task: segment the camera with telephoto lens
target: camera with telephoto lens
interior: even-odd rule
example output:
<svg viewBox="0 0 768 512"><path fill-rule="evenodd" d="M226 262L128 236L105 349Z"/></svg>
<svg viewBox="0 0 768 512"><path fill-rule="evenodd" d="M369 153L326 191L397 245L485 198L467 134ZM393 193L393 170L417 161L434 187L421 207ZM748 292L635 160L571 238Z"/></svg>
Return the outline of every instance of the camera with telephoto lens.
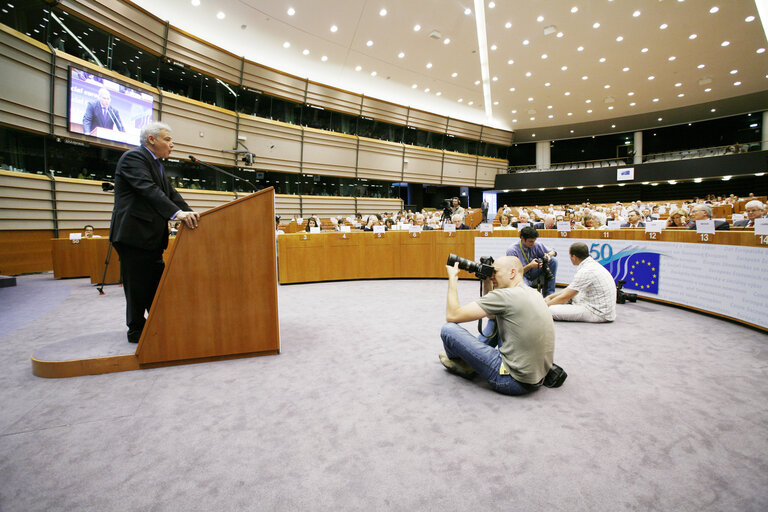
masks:
<svg viewBox="0 0 768 512"><path fill-rule="evenodd" d="M447 261L447 265L452 267L457 261L459 269L475 274L479 279L483 280L491 277L495 274L495 270L493 266L494 260L492 257L481 257L479 263L460 257L454 254L450 254Z"/></svg>
<svg viewBox="0 0 768 512"><path fill-rule="evenodd" d="M628 301L632 303L636 303L637 299L637 294L633 293L627 293L623 291L623 285L627 282L624 280L619 280L616 282L617 292L617 296L616 300L617 304L624 304Z"/></svg>
<svg viewBox="0 0 768 512"><path fill-rule="evenodd" d="M538 258L534 261L536 261L540 264L540 268L543 275L546 281L551 281L555 279L555 276L549 267L548 260L544 258Z"/></svg>

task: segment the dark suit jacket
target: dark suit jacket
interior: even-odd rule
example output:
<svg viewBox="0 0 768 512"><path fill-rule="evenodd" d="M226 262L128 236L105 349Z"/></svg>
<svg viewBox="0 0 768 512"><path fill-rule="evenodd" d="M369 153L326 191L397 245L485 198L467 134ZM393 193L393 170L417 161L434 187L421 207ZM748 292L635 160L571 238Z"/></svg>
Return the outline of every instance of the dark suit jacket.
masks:
<svg viewBox="0 0 768 512"><path fill-rule="evenodd" d="M721 221L715 220L715 230L730 230L730 226L727 221ZM688 228L688 230L695 230L696 226L695 221L692 221L692 223Z"/></svg>
<svg viewBox="0 0 768 512"><path fill-rule="evenodd" d="M110 241L150 250L164 250L168 244L168 221L178 210L187 211L191 210L178 192L171 186L167 177L161 178L160 169L153 155L144 146L123 153L117 165L115 176L114 205L110 228Z"/></svg>
<svg viewBox="0 0 768 512"><path fill-rule="evenodd" d="M118 111L112 107L108 107L108 112L105 117L100 102L97 100L88 103L83 119L83 130L85 134L90 134L93 129L97 127L101 127L109 129L115 129L115 124L110 114L118 121L118 130L124 132L125 130L120 118Z"/></svg>
<svg viewBox="0 0 768 512"><path fill-rule="evenodd" d="M745 219L743 220L734 222L732 226L735 227L740 227L742 228L747 227L748 222L749 224L749 219Z"/></svg>
<svg viewBox="0 0 768 512"><path fill-rule="evenodd" d="M645 223L641 221L637 224L636 228L643 228L645 227ZM631 227L629 223L628 222L620 225L620 228L629 228Z"/></svg>

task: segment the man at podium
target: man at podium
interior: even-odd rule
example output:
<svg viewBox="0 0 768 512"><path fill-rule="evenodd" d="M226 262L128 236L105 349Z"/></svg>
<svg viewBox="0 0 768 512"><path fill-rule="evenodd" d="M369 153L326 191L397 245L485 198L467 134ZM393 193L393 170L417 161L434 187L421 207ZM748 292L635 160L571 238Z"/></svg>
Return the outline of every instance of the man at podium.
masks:
<svg viewBox="0 0 768 512"><path fill-rule="evenodd" d="M98 100L89 102L83 118L83 132L88 135L92 133L94 129L100 127L108 129L116 129L121 132L125 132L124 126L120 118L119 112L111 106L111 96L109 90L102 86L98 93Z"/></svg>
<svg viewBox="0 0 768 512"><path fill-rule="evenodd" d="M173 147L171 128L163 123L156 122L143 127L140 136L141 145L124 153L118 162L115 174L114 205L110 228L110 239L119 255L126 302L127 337L129 342L138 344L145 322L145 313L149 310L164 269L163 253L168 244L168 220L177 220L185 223L188 228L195 229L199 221L199 214L193 211L171 185L160 160L169 157Z"/></svg>

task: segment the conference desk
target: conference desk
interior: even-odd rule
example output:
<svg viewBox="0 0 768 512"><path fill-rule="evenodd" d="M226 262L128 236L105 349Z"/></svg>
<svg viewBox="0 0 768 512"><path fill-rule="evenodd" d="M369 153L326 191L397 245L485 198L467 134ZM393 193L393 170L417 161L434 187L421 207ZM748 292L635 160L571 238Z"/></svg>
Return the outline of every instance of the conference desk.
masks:
<svg viewBox="0 0 768 512"><path fill-rule="evenodd" d="M756 236L753 231L721 231L707 235L683 229L667 229L658 233L647 233L643 230L617 230L575 230L567 232L552 230L539 230L539 241L558 252L558 283L564 285L570 282L575 271L568 257L568 249L572 243L579 241L586 243L595 259L604 264L622 254L639 253L652 255L648 261L656 261L660 266L654 289L656 293L626 286L627 290L644 298L683 306L729 318L768 331L768 236ZM400 278L444 278L446 258L452 253L475 261L482 256L502 257L508 247L519 240L518 231L500 231L486 232L467 230L455 232L427 231L412 233L401 231L389 231L379 234L368 232L332 232L287 234L278 236L278 257L279 283L286 284L361 279ZM460 278L475 278L471 274L461 271Z"/></svg>

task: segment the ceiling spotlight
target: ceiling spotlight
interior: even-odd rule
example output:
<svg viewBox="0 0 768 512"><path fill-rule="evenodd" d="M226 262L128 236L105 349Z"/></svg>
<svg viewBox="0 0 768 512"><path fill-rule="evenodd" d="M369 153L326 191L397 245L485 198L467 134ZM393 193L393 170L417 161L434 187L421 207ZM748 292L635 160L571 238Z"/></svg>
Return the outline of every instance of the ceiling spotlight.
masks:
<svg viewBox="0 0 768 512"><path fill-rule="evenodd" d="M697 34L694 33L694 34L689 35L689 39L692 40L696 39L697 38Z"/></svg>
<svg viewBox="0 0 768 512"><path fill-rule="evenodd" d="M720 7L714 6L709 10L709 13L713 14L718 12Z"/></svg>
<svg viewBox="0 0 768 512"><path fill-rule="evenodd" d="M421 26L419 24L415 24L417 25L414 25L413 30L417 32L421 30Z"/></svg>
<svg viewBox="0 0 768 512"><path fill-rule="evenodd" d="M765 48L758 48L756 51L756 53L761 54L765 52L766 51Z"/></svg>
<svg viewBox="0 0 768 512"><path fill-rule="evenodd" d="M461 103L463 102L463 98L460 98L459 97L458 102Z"/></svg>
<svg viewBox="0 0 768 512"><path fill-rule="evenodd" d="M655 78L655 76L650 76L649 75L648 80L654 80Z"/></svg>
<svg viewBox="0 0 768 512"><path fill-rule="evenodd" d="M474 85L478 85L480 84L480 80L476 80L474 83Z"/></svg>
<svg viewBox="0 0 768 512"><path fill-rule="evenodd" d="M493 51L497 50L497 48L498 48L496 44L494 44L490 46L490 49Z"/></svg>
<svg viewBox="0 0 768 512"><path fill-rule="evenodd" d="M568 67L564 65L564 66L561 67L562 72L563 71L565 71L569 68Z"/></svg>
<svg viewBox="0 0 768 512"><path fill-rule="evenodd" d="M577 49L578 52L580 52L584 50L584 47L583 46L579 46Z"/></svg>
<svg viewBox="0 0 768 512"><path fill-rule="evenodd" d="M546 86L544 87L550 87L551 85L551 83L550 82L546 82L544 85Z"/></svg>
<svg viewBox="0 0 768 512"><path fill-rule="evenodd" d="M720 179L723 181L728 181L733 177L729 175L725 176L724 176Z"/></svg>
<svg viewBox="0 0 768 512"><path fill-rule="evenodd" d="M692 181L694 181L694 183L701 183L703 181L702 178L696 178Z"/></svg>
<svg viewBox="0 0 768 512"><path fill-rule="evenodd" d="M455 78L455 76L456 78L458 74L457 72L453 72L451 75L451 77Z"/></svg>
<svg viewBox="0 0 768 512"><path fill-rule="evenodd" d="M642 13L638 10L637 10L633 12L632 16L635 17L639 17L641 14Z"/></svg>
<svg viewBox="0 0 768 512"><path fill-rule="evenodd" d="M678 82L679 83L675 83L674 86L677 87L681 87L682 85L682 83Z"/></svg>
<svg viewBox="0 0 768 512"><path fill-rule="evenodd" d="M675 56L671 56L667 59L670 61L672 61L676 60L676 57Z"/></svg>
<svg viewBox="0 0 768 512"><path fill-rule="evenodd" d="M529 71L525 73L526 78L527 77L531 77L532 75L533 74Z"/></svg>
<svg viewBox="0 0 768 512"><path fill-rule="evenodd" d="M530 42L528 39L526 39L522 41L522 44L527 46L528 44L529 46Z"/></svg>
<svg viewBox="0 0 768 512"><path fill-rule="evenodd" d="M200 0L192 0L191 2L193 6L198 7L200 4Z"/></svg>
<svg viewBox="0 0 768 512"><path fill-rule="evenodd" d="M383 17L387 15L387 10L384 8L383 8L379 11L379 15Z"/></svg>
<svg viewBox="0 0 768 512"><path fill-rule="evenodd" d="M226 16L224 12L220 11L217 13L217 17L219 20L223 20Z"/></svg>
<svg viewBox="0 0 768 512"><path fill-rule="evenodd" d="M370 47L373 46L374 42L372 40L368 40L366 43L366 46Z"/></svg>
<svg viewBox="0 0 768 512"><path fill-rule="evenodd" d="M546 53L541 55L541 59L543 59L543 60L548 58L548 56Z"/></svg>
<svg viewBox="0 0 768 512"><path fill-rule="evenodd" d="M641 53L646 53L648 52L648 48L642 48L641 51Z"/></svg>
<svg viewBox="0 0 768 512"><path fill-rule="evenodd" d="M660 116L657 120L660 122L663 120L662 116L661 118Z"/></svg>
<svg viewBox="0 0 768 512"><path fill-rule="evenodd" d="M537 22L542 22L544 21L544 17L541 15L540 14L537 18Z"/></svg>
<svg viewBox="0 0 768 512"><path fill-rule="evenodd" d="M579 11L578 7L575 6L570 9L571 14L572 13L575 13Z"/></svg>
<svg viewBox="0 0 768 512"><path fill-rule="evenodd" d="M709 92L713 89L710 88L707 88L703 91L708 92Z"/></svg>
<svg viewBox="0 0 768 512"><path fill-rule="evenodd" d="M655 102L659 102L659 98L653 98L652 101Z"/></svg>
<svg viewBox="0 0 768 512"><path fill-rule="evenodd" d="M288 7L287 14L290 16L294 16L295 12L295 9L291 7L289 9Z"/></svg>
<svg viewBox="0 0 768 512"><path fill-rule="evenodd" d="M528 100L529 102L533 102L534 100L534 98L533 97L529 97Z"/></svg>
<svg viewBox="0 0 768 512"><path fill-rule="evenodd" d="M418 86L418 85L414 83L413 85L412 83L412 89L416 89Z"/></svg>
<svg viewBox="0 0 768 512"><path fill-rule="evenodd" d="M430 88L425 88L424 91L425 93L429 93L430 92Z"/></svg>
<svg viewBox="0 0 768 512"><path fill-rule="evenodd" d="M737 81L732 84L735 86L739 86L743 83L739 81Z"/></svg>
<svg viewBox="0 0 768 512"><path fill-rule="evenodd" d="M513 59L509 59L507 62L508 65L510 65L514 64L514 60Z"/></svg>
<svg viewBox="0 0 768 512"><path fill-rule="evenodd" d="M450 44L451 41L450 38L445 38L443 42L444 45L446 45Z"/></svg>
<svg viewBox="0 0 768 512"><path fill-rule="evenodd" d="M328 57L324 55L321 57L321 61L326 62L328 59Z"/></svg>
<svg viewBox="0 0 768 512"><path fill-rule="evenodd" d="M600 23L598 22L596 22L591 26L595 29L599 28L600 27Z"/></svg>
<svg viewBox="0 0 768 512"><path fill-rule="evenodd" d="M429 69L433 68L432 67L432 63L430 62L429 62L426 64L426 68Z"/></svg>
<svg viewBox="0 0 768 512"><path fill-rule="evenodd" d="M437 93L436 91L436 96L441 96L442 94L439 90Z"/></svg>
<svg viewBox="0 0 768 512"><path fill-rule="evenodd" d="M304 49L302 52L305 56L310 54L310 51L308 49Z"/></svg>
<svg viewBox="0 0 768 512"><path fill-rule="evenodd" d="M700 64L696 67L699 69L703 69L705 66L705 64Z"/></svg>
<svg viewBox="0 0 768 512"><path fill-rule="evenodd" d="M464 11L465 16L466 15L470 15L472 12L470 8L466 8Z"/></svg>
<svg viewBox="0 0 768 512"><path fill-rule="evenodd" d="M562 38L564 35L564 33L562 32L558 32L556 35L557 38Z"/></svg>
<svg viewBox="0 0 768 512"><path fill-rule="evenodd" d="M370 76L374 77L377 76L377 72L376 71L372 71L370 74Z"/></svg>
<svg viewBox="0 0 768 512"><path fill-rule="evenodd" d="M493 76L495 77L492 77L492 81L498 81L498 77L497 76Z"/></svg>
<svg viewBox="0 0 768 512"><path fill-rule="evenodd" d="M636 104L636 102L632 102L628 105L633 106L637 105Z"/></svg>
<svg viewBox="0 0 768 512"><path fill-rule="evenodd" d="M606 58L605 57L601 57L599 60L600 63L602 63L606 62Z"/></svg>
<svg viewBox="0 0 768 512"><path fill-rule="evenodd" d="M288 41L284 42L282 46L287 49L288 47L289 49L291 45L290 42L286 42Z"/></svg>
<svg viewBox="0 0 768 512"><path fill-rule="evenodd" d="M736 69L734 69L730 71L730 74L733 75L738 73L738 70Z"/></svg>
<svg viewBox="0 0 768 512"><path fill-rule="evenodd" d="M729 46L730 42L726 40L727 41L723 41L721 44L722 47L726 47Z"/></svg>
<svg viewBox="0 0 768 512"><path fill-rule="evenodd" d="M668 28L668 24L664 23L659 26L660 31L661 30L666 30L664 29Z"/></svg>
<svg viewBox="0 0 768 512"><path fill-rule="evenodd" d="M751 16L749 16L745 18L745 22L751 22L755 20L755 16L749 15Z"/></svg>
<svg viewBox="0 0 768 512"><path fill-rule="evenodd" d="M589 78L587 77L589 76L585 75L581 77L582 80L586 80Z"/></svg>
<svg viewBox="0 0 768 512"><path fill-rule="evenodd" d="M570 96L571 92L570 94L570 91L567 91L563 94L566 96Z"/></svg>
<svg viewBox="0 0 768 512"><path fill-rule="evenodd" d="M405 57L405 53L404 52L400 52L397 57L401 59Z"/></svg>
<svg viewBox="0 0 768 512"><path fill-rule="evenodd" d="M488 7L492 9L493 7L494 9L496 5L495 2L492 1L488 3Z"/></svg>
<svg viewBox="0 0 768 512"><path fill-rule="evenodd" d="M629 96L633 96L635 93L631 91L626 94Z"/></svg>
<svg viewBox="0 0 768 512"><path fill-rule="evenodd" d="M593 113L592 112L591 108L590 110L589 108L586 112L589 114Z"/></svg>
<svg viewBox="0 0 768 512"><path fill-rule="evenodd" d="M618 36L616 39L617 42L620 42L624 40L623 36Z"/></svg>
<svg viewBox="0 0 768 512"><path fill-rule="evenodd" d="M336 25L332 25L330 28L330 30L333 34L334 33L338 31L338 27Z"/></svg>
<svg viewBox="0 0 768 512"><path fill-rule="evenodd" d="M625 67L621 70L624 72L626 72L630 70L630 68L629 67Z"/></svg>
<svg viewBox="0 0 768 512"><path fill-rule="evenodd" d="M511 22L508 22L505 24L505 28L508 29L512 27L512 23Z"/></svg>
<svg viewBox="0 0 768 512"><path fill-rule="evenodd" d="M355 71L357 71L357 72L361 71L362 67L359 65L355 67Z"/></svg>
<svg viewBox="0 0 768 512"><path fill-rule="evenodd" d="M710 112L714 113L715 111L716 113L716 108L712 108L711 110L710 108Z"/></svg>

